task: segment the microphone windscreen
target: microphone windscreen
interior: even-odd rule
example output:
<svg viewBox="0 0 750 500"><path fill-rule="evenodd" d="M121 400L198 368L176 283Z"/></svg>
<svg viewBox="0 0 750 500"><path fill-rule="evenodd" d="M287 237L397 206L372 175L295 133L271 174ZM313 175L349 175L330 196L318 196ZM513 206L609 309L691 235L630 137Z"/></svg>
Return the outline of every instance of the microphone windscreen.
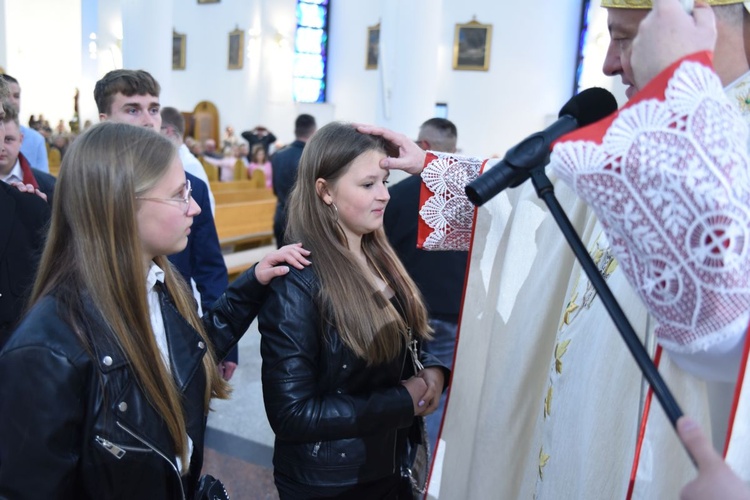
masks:
<svg viewBox="0 0 750 500"><path fill-rule="evenodd" d="M617 102L612 93L605 89L597 87L592 87L581 92L570 99L562 108L558 116L570 115L576 119L580 127L586 126L602 119L611 114L617 110Z"/></svg>

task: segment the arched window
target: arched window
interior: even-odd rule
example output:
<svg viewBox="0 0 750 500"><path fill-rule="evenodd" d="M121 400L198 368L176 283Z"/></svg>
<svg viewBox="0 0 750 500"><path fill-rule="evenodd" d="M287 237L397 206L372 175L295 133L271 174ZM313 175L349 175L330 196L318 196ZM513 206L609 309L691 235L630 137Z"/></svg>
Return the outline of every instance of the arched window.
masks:
<svg viewBox="0 0 750 500"><path fill-rule="evenodd" d="M329 0L297 0L297 28L295 38L295 52L293 82L293 94L295 102L325 103L326 98L327 52Z"/></svg>

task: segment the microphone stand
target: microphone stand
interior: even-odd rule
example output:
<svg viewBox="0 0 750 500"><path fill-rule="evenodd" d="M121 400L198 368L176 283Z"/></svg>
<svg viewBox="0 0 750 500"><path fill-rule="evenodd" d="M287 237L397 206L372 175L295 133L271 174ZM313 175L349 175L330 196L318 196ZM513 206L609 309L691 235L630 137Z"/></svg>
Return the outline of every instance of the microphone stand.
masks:
<svg viewBox="0 0 750 500"><path fill-rule="evenodd" d="M651 387L672 425L676 429L676 423L683 413L649 355L633 329L610 289L558 201L554 193L554 186L546 175L545 170L545 164L530 169L529 173L537 194L546 204L605 307L616 326L622 338Z"/></svg>

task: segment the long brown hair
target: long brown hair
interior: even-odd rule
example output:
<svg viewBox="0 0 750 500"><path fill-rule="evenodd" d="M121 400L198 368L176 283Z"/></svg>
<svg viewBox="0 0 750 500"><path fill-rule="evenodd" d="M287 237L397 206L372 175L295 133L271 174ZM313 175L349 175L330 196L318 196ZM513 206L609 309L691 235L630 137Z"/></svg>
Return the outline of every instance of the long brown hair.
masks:
<svg viewBox="0 0 750 500"><path fill-rule="evenodd" d="M371 364L384 362L395 358L402 351L405 329L410 328L419 337L428 338L431 330L428 324L426 308L418 288L409 276L388 241L382 228L364 235L361 243L368 265L385 280L393 290L405 317L379 292L374 289L368 276L349 248L347 239L334 212L317 194L315 186L317 178L333 184L347 171L353 161L362 154L373 150L385 152L394 149L392 145L381 138L359 133L352 124L334 122L323 127L315 133L305 146L299 165L297 180L289 200L287 232L292 241L301 241L306 248L311 250L314 261L313 268L322 283L319 304L323 317L335 326L343 342L356 354Z"/></svg>
<svg viewBox="0 0 750 500"><path fill-rule="evenodd" d="M174 159L176 150L169 140L150 130L125 124L105 122L91 128L74 141L64 158L56 185L50 230L31 297L32 304L49 294L54 294L62 305L68 321L90 353L103 332L86 330L87 318L84 309L84 296L88 298L109 326L115 341L129 362L137 382L151 404L164 420L186 473L188 465L185 415L174 379L162 362L151 325L146 293L146 279L136 215L139 206L136 197L146 192L164 175ZM206 341L209 348L202 361L207 383L205 402L206 409L211 397L227 397L227 387L218 374L214 354L197 314L193 297L186 283L162 255L153 261L164 270L166 287L177 309Z"/></svg>

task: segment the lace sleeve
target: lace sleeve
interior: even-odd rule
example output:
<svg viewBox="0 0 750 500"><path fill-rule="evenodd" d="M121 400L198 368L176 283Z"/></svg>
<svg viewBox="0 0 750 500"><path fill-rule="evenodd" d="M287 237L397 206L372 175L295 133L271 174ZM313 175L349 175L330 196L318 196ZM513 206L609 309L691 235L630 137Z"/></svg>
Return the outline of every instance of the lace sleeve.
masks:
<svg viewBox="0 0 750 500"><path fill-rule="evenodd" d="M462 157L448 154L430 152L427 157L426 164L421 175L423 184L420 196L420 217L418 241L418 247L428 250L461 250L465 251L469 249L474 213L474 207L465 195L465 186L477 177L484 165L483 161L477 158Z"/></svg>
<svg viewBox="0 0 750 500"><path fill-rule="evenodd" d="M630 282L659 323L656 333L663 347L679 353L693 353L727 341L731 336L744 333L728 327L750 309L750 183L748 177L747 125L726 97L718 78L709 66L708 60L696 55L669 68L661 90L650 84L610 121L607 128L597 125L588 131L582 129L555 145L551 163L554 170L592 206L605 229L618 259Z"/></svg>

